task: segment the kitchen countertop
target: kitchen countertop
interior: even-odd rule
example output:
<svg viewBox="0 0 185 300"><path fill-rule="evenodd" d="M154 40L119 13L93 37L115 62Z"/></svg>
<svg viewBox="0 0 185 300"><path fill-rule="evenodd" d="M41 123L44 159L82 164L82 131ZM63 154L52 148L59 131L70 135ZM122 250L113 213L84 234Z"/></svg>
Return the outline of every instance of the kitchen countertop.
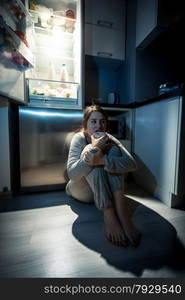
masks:
<svg viewBox="0 0 185 300"><path fill-rule="evenodd" d="M159 96L147 99L141 102L142 101L135 101L131 103L127 104L117 104L119 105L103 103L100 105L104 107L121 108L127 108L129 109L136 108L150 104L156 102L162 101L168 98L179 96L183 96L184 94L185 89L184 86L183 87L176 90L171 91L167 93L160 95Z"/></svg>

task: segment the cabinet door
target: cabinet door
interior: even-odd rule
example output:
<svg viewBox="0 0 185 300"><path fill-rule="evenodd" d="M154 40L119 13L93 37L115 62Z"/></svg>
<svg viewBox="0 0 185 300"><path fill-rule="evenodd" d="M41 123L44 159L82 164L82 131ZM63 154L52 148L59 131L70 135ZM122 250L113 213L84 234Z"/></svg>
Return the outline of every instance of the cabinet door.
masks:
<svg viewBox="0 0 185 300"><path fill-rule="evenodd" d="M125 1L123 0L85 0L85 22L88 23L105 26L110 27L121 30L124 30L123 26L124 22L125 14Z"/></svg>
<svg viewBox="0 0 185 300"><path fill-rule="evenodd" d="M86 24L85 29L85 54L90 55L96 56L121 60L124 60L125 52L125 39L122 32L118 30L115 30L99 26L88 24Z"/></svg>
<svg viewBox="0 0 185 300"><path fill-rule="evenodd" d="M149 192L157 197L168 205L171 206L170 194L176 194L176 185L178 165L179 149L179 132L181 124L180 118L179 120L181 107L180 96L137 108L135 114L135 130L134 151L138 166L137 171L133 174L135 182Z"/></svg>
<svg viewBox="0 0 185 300"><path fill-rule="evenodd" d="M157 25L157 18L158 4L158 0L149 0L151 1L145 0L137 0L137 7L136 26L136 47L143 43L144 41L154 29Z"/></svg>

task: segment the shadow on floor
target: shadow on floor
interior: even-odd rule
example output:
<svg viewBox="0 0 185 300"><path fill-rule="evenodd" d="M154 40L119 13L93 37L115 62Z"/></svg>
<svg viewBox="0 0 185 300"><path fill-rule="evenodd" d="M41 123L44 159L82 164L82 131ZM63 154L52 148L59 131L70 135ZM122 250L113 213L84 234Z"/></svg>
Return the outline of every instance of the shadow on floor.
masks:
<svg viewBox="0 0 185 300"><path fill-rule="evenodd" d="M146 269L153 270L159 270L164 267L179 271L185 271L185 261L184 263L185 249L177 237L177 233L174 227L165 219L157 213L141 204L131 199L127 198L129 201L129 206L133 214L134 221L137 226L142 232L142 238L140 246L137 249L130 246L126 248L115 246L108 242L104 234L104 229L102 215L93 204L87 204L81 203L71 198L68 203L73 211L79 216L73 224L72 231L73 235L83 244L87 247L101 254L101 255L107 262L107 263L116 268L125 272L130 272L139 277Z"/></svg>
<svg viewBox="0 0 185 300"><path fill-rule="evenodd" d="M140 246L136 248L129 247L125 248L121 247L117 247L108 242L105 236L102 214L93 204L87 204L81 203L67 196L64 191L55 191L57 192L38 193L36 194L22 195L12 198L1 203L1 212L6 211L13 211L61 205L69 205L71 209L78 217L73 224L72 228L72 232L76 239L85 246L92 250L97 251L107 263L116 268L125 272L131 272L136 276L140 277L145 270L159 270L164 267L176 271L180 274L182 270L185 275L185 263L184 259L185 255L185 249L178 239L176 230L167 220L151 209L127 197L129 203L129 207L134 219L135 223L142 233L142 238Z"/></svg>
<svg viewBox="0 0 185 300"><path fill-rule="evenodd" d="M35 209L56 206L68 203L68 197L64 191L51 191L46 192L36 192L18 195L13 197L8 197L1 199L0 200L0 213L3 212L17 211L24 210Z"/></svg>

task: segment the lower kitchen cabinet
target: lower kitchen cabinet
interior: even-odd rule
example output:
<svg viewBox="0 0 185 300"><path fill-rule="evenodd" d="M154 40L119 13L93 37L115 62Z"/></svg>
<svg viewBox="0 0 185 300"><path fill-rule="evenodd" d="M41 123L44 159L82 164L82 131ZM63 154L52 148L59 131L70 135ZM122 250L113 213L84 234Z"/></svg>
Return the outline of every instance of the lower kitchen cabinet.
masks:
<svg viewBox="0 0 185 300"><path fill-rule="evenodd" d="M182 116L183 104L183 98L179 96L177 97L169 98L162 101L152 103L135 109L135 120L133 152L139 168L133 173L134 179L136 183L170 207L181 207L184 197L184 182L183 184L185 160L183 152L184 146L184 124Z"/></svg>

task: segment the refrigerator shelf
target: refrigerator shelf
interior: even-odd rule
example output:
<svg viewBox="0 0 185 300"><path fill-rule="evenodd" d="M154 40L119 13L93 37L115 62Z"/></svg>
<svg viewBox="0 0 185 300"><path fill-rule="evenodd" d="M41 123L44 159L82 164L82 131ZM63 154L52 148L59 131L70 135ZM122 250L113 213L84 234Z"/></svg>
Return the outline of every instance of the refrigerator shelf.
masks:
<svg viewBox="0 0 185 300"><path fill-rule="evenodd" d="M48 52L46 48L46 47L42 46L44 47L37 47L37 53L35 50L34 55L40 57L38 56L43 56L43 55L47 58L51 58L55 60L58 59L60 61L67 60L71 61L75 61L75 58L73 53L71 53L72 51L71 49L68 51L63 49L63 53L58 53L60 52L58 48L55 53L54 50L56 49L51 50L51 52Z"/></svg>
<svg viewBox="0 0 185 300"><path fill-rule="evenodd" d="M33 22L37 28L38 27L39 27L46 30L52 30L56 27L60 28L63 32L68 33L73 33L75 29L76 19L67 17L65 16L65 12L63 11L62 13L64 14L59 14L62 12L58 11L54 11L49 9L44 11L41 10L36 6L35 10L31 9L29 9L29 13Z"/></svg>
<svg viewBox="0 0 185 300"><path fill-rule="evenodd" d="M58 38L59 36L64 40L68 42L70 42L68 41L74 42L75 38L75 32L72 33L64 31L61 30L59 26L59 28L57 27L53 29L40 27L41 26L34 26L34 35L36 39L38 38L41 43L43 41L41 40L47 37L47 38L51 38L55 36Z"/></svg>
<svg viewBox="0 0 185 300"><path fill-rule="evenodd" d="M40 78L42 79L32 78L27 78L27 80L31 82L34 81L41 82L56 83L60 84L62 83L75 85L79 85L79 83L77 82L72 81L64 82L59 80L55 80Z"/></svg>

